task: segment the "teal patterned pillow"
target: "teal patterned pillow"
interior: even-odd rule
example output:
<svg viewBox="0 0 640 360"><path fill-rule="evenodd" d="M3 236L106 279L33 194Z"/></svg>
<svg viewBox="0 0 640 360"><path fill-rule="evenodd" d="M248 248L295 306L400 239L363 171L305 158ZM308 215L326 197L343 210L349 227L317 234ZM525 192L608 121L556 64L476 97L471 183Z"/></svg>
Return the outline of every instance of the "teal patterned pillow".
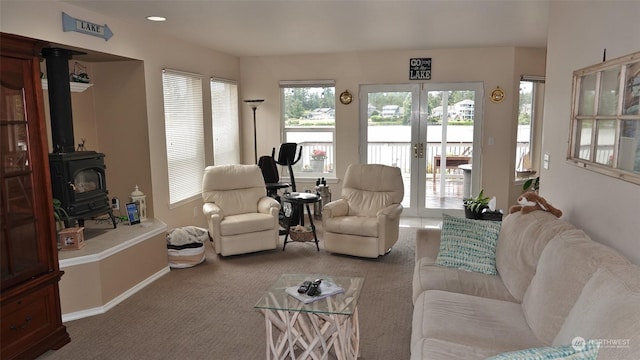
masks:
<svg viewBox="0 0 640 360"><path fill-rule="evenodd" d="M567 345L552 347L546 347L534 348L512 352L504 353L491 357L485 360L596 360L600 343L594 340L583 341L585 340L577 337L574 341L574 345ZM576 339L582 340L576 342Z"/></svg>
<svg viewBox="0 0 640 360"><path fill-rule="evenodd" d="M482 220L474 220L463 218L453 217L445 214L443 218L443 225L441 235L441 240L439 252L436 261L437 265L493 275L497 275L495 255L497 241L500 230L501 222Z"/></svg>

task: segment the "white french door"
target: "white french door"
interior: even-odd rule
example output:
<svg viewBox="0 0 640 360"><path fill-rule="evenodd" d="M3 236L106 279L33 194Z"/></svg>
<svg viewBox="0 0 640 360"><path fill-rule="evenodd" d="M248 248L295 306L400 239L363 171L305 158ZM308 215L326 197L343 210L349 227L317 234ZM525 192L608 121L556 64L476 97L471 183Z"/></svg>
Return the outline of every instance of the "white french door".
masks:
<svg viewBox="0 0 640 360"><path fill-rule="evenodd" d="M362 163L376 163L400 167L404 178L405 191L403 216L440 217L444 213L456 215L462 213L462 198L479 187L482 104L482 83L456 83L452 84L418 84L362 85L360 89L360 154Z"/></svg>

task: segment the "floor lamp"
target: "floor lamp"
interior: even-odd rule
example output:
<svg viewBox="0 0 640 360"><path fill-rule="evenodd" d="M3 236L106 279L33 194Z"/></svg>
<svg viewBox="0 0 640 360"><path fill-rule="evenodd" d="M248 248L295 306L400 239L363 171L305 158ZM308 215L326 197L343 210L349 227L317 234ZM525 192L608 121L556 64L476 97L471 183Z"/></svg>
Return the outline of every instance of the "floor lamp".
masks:
<svg viewBox="0 0 640 360"><path fill-rule="evenodd" d="M253 112L253 119L254 141L254 157L256 165L258 163L257 154L257 140L256 119L256 110L258 106L264 102L264 100L262 99L256 99L254 100L244 100L245 103L250 106Z"/></svg>

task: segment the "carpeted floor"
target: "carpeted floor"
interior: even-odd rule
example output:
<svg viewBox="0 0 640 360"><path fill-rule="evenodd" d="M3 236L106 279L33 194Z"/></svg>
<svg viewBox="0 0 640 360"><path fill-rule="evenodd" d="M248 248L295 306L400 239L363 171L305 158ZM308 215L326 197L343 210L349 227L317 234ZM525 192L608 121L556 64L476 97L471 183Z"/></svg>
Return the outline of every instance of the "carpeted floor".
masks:
<svg viewBox="0 0 640 360"><path fill-rule="evenodd" d="M286 252L279 249L251 254L222 258L217 256L210 245L206 243L206 261L196 267L172 271L104 314L66 323L72 341L60 350L43 355L41 359L53 360L60 359L204 359L245 360L266 358L265 324L263 315L252 307L266 290L283 273L304 273L366 277L359 305L361 360L401 360L410 358L410 342L412 303L411 289L414 260L415 228L401 228L399 240L390 253L377 259L365 259L328 253L322 249L318 253L313 243L292 243L287 245Z"/></svg>

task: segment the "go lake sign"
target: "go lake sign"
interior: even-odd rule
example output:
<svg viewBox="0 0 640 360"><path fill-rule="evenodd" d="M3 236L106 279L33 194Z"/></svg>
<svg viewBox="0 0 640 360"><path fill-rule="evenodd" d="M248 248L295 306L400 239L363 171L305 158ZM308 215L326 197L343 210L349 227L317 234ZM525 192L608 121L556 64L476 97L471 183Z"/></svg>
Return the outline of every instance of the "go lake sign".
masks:
<svg viewBox="0 0 640 360"><path fill-rule="evenodd" d="M432 58L410 58L409 75L409 80L431 80L431 72Z"/></svg>
<svg viewBox="0 0 640 360"><path fill-rule="evenodd" d="M62 14L63 32L72 31L81 33L102 38L107 42L113 35L113 33L106 24L102 25L97 24L83 20L74 18L67 14L63 12Z"/></svg>

